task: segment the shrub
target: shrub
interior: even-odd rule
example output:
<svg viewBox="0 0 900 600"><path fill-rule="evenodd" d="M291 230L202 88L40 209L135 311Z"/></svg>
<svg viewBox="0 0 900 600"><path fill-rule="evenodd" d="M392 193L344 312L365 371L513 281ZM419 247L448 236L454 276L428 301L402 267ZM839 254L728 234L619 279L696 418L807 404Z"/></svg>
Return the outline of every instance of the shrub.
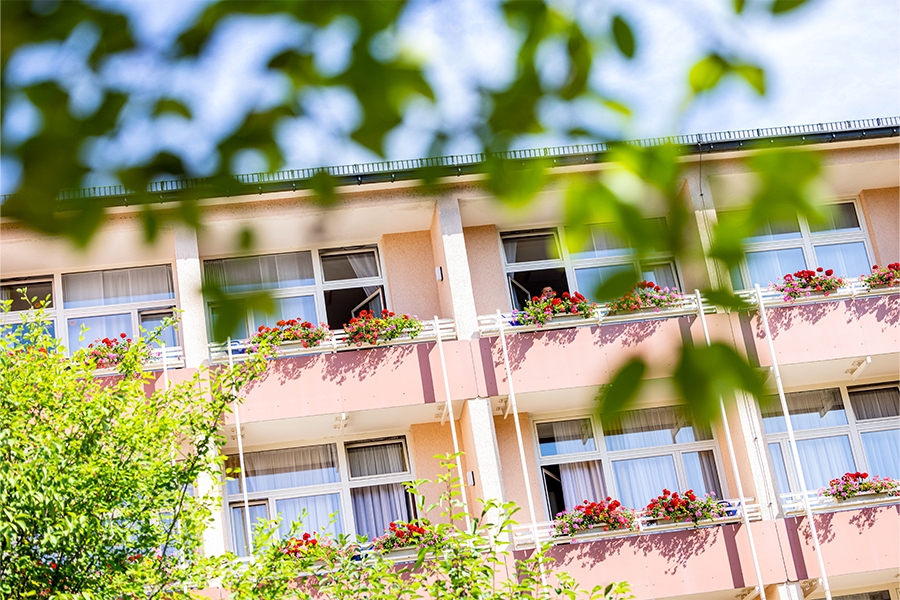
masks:
<svg viewBox="0 0 900 600"><path fill-rule="evenodd" d="M834 275L832 269L825 270L822 266L814 270L801 270L791 274L786 274L779 283L770 284L771 288L782 293L785 302L792 302L797 299L807 297L816 292L823 292L826 297L832 292L837 290L845 285L845 280Z"/></svg>
<svg viewBox="0 0 900 600"><path fill-rule="evenodd" d="M661 309L677 306L683 297L675 288L661 287L653 282L644 280L635 285L630 292L619 298L608 303L607 306L609 314L613 314L650 308L654 308L657 312Z"/></svg>
<svg viewBox="0 0 900 600"><path fill-rule="evenodd" d="M351 319L349 323L344 325L344 330L349 341L358 346L365 344L376 345L381 342L386 342L396 339L405 334L412 339L416 338L423 328L422 322L415 316L399 315L385 309L378 317L371 311L364 310L360 311L359 316Z"/></svg>

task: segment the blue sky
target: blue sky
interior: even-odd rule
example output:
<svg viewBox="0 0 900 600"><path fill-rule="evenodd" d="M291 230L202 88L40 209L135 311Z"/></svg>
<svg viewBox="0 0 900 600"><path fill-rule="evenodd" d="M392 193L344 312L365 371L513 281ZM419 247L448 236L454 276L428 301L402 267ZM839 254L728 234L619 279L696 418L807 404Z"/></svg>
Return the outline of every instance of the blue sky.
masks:
<svg viewBox="0 0 900 600"><path fill-rule="evenodd" d="M745 17L735 18L728 0L660 0L589 2L560 0L555 4L580 16L583 23L607 23L611 11L622 12L633 22L639 42L635 60L627 61L613 52L605 52L590 81L603 92L628 104L634 110L631 121L595 108L580 111L548 104L541 113L549 126L585 122L613 137L647 137L900 115L900 4L895 0L816 0L786 16L774 18L750 1ZM167 0L132 2L102 0L137 17L136 35L149 46L145 51L106 66L104 74L120 86L152 98L162 87L182 98L192 108L193 120L171 115L158 121L136 117L115 140L96 143L81 154L92 163L136 160L160 149L179 149L199 176L215 167L215 140L231 131L241 114L276 104L288 90L284 80L262 71L269 58L312 33L276 17L229 21L199 60L170 70L161 66L153 52L170 44L182 24L202 11L203 1ZM400 23L398 43L427 62L427 74L439 97L437 106L412 105L402 126L386 141L388 159L426 156L434 128L465 131L479 105L474 86L501 87L511 76L516 41L488 0L412 0ZM339 91L312 95L302 101L308 115L284 125L278 136L290 169L380 160L346 138L361 115L355 101ZM750 57L766 67L769 92L763 99L738 82L727 82L712 94L685 108L688 68L708 48ZM45 49L10 65L7 73L24 80L54 77L73 92L73 104L89 106L98 99L75 61L59 61L56 49ZM342 23L312 37L318 65L339 70L349 48ZM517 147L538 147L574 141L551 133L517 139ZM464 153L480 150L472 134L452 135L446 153ZM26 110L4 124L9 135L26 135L30 126ZM264 164L251 151L231 167L238 172L262 171ZM2 192L15 188L15 170L3 164ZM552 78L557 58L551 49L542 55L545 76ZM85 186L115 183L101 172L85 181Z"/></svg>

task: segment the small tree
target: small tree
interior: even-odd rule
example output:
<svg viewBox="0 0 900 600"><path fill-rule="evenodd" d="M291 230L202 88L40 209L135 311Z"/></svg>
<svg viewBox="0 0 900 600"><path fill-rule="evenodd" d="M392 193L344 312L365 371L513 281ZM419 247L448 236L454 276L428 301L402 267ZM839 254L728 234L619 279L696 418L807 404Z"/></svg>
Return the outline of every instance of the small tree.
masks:
<svg viewBox="0 0 900 600"><path fill-rule="evenodd" d="M630 597L627 583L612 583L585 591L569 574L547 568L552 561L541 547L527 558L515 558L510 551L509 535L516 504L485 501L481 515L473 519L470 531L460 526L466 517L461 499L462 490L458 478L452 476L455 454L441 457L445 472L435 479L445 487L436 504L427 507L417 488L426 481L414 482L410 487L422 515L439 514L444 522L435 525L422 518L411 528L404 524L395 525L386 535L396 535L396 531L413 532L409 547L417 551L417 557L404 564L397 564L380 547L395 548L396 544L372 544L363 536L340 535L335 538L301 534L302 522L294 522L288 539L278 539L278 520L260 522L254 536L256 553L249 563L233 555L211 560L207 566L210 576L219 576L234 600L277 600L319 598L339 600L386 598L402 600L416 598L448 599L515 600L525 597L537 599L580 598L609 600Z"/></svg>
<svg viewBox="0 0 900 600"><path fill-rule="evenodd" d="M107 598L172 598L187 594L186 582L195 580L196 557L215 502L195 485L204 475L217 482L221 474L221 423L237 389L263 371L266 359L253 357L233 370L201 371L189 381L147 393L148 374L143 371L143 360L159 330L133 342L123 352L116 376L94 377L98 359L83 349L70 356L49 333L45 316L37 309L16 329L1 325L0 354L0 597Z"/></svg>

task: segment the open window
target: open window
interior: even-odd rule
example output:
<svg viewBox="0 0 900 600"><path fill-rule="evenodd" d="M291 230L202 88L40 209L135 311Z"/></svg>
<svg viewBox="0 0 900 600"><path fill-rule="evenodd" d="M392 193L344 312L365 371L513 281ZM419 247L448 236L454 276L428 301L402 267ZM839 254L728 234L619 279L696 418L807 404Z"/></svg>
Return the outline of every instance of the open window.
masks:
<svg viewBox="0 0 900 600"><path fill-rule="evenodd" d="M339 329L352 318L358 316L361 310L367 310L379 314L386 306L383 281L377 249L372 247L321 251L320 255L323 277L324 300L327 322L332 329Z"/></svg>

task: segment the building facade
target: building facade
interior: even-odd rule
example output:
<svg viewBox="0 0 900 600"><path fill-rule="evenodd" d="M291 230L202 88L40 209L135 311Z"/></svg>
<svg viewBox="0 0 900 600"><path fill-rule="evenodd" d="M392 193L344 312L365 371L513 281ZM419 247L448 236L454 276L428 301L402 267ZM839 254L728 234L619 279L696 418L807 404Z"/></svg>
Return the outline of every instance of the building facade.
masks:
<svg viewBox="0 0 900 600"><path fill-rule="evenodd" d="M246 194L203 200L204 229L168 228L151 247L144 244L138 212L122 205L84 254L5 222L0 243L4 299L26 285L30 295L51 296L54 333L70 348L78 348L81 326L90 327L90 339L153 328L179 308L180 327L165 333L168 379L184 379L203 366L241 359L249 334L280 319L299 318L339 329L361 310L389 310L418 316L425 324L418 338L359 349L339 335L318 349L284 348L226 424L228 467L237 466L240 438L245 479L206 483L220 490L223 508L207 535L206 552L247 554L246 523L265 516L291 520L306 512L309 529L378 536L391 521L419 517L402 483L437 476L441 456L460 450L467 504L476 512L485 497L515 502L522 508L511 541L515 552L527 553L549 539L555 567L572 573L585 587L627 579L638 598L752 599L763 591L770 598L822 598L826 581L834 596L900 600L900 499L863 496L841 504L813 493L834 478L855 470L900 480L900 288L870 289L856 281L832 295L786 303L766 285L793 270L822 266L850 279L900 259L900 118L682 138L685 168L680 194L691 215L691 244L708 250L712 224L741 207L735 203L753 177L741 161L747 144L779 140L822 152L829 218L825 223L782 222L747 240L745 264L728 274L701 260L688 264L661 250L640 261L597 223L583 251L570 251L561 219L566 177L608 169L601 146L545 150L553 159L549 184L527 211L509 210L483 189L477 160L450 157L440 164L447 176L428 188L403 174L403 164L359 165L332 170L340 182L337 204L325 208L303 189L304 173L243 178ZM707 425L693 422L690 412L678 404L669 374L682 344L705 345L709 339L730 344L783 386L793 432L789 431L779 403L761 405L738 389L724 400L724 418ZM704 527L643 521L638 532L596 536L579 542L550 536L553 515L583 501L613 497L639 510L665 489L711 493L732 503L728 516ZM626 268L648 279L686 292L679 305L657 312L558 319L541 328L515 325L509 313L543 289L589 295L598 283ZM266 289L274 296L276 315L248 314L227 345L211 342L217 307L199 292L204 279L235 293ZM597 417L594 398L620 366L636 355L650 364L649 379L636 405L614 419ZM754 305L750 310L725 312L691 293L713 285L731 285ZM257 242L252 255L234 253L245 227ZM5 319L16 322L23 307L15 303ZM665 212L658 212L652 227L666 228Z"/></svg>

